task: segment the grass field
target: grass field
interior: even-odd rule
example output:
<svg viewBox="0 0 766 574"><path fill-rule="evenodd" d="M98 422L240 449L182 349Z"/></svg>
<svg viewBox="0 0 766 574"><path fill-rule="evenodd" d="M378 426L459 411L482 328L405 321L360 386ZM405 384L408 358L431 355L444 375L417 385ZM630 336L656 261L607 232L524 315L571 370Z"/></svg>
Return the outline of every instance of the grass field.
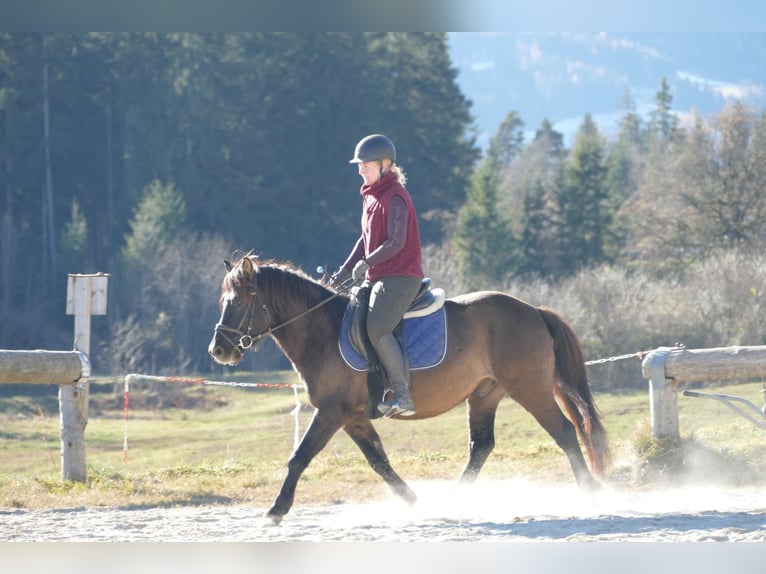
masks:
<svg viewBox="0 0 766 574"><path fill-rule="evenodd" d="M138 383L132 386L128 420L129 446L126 460L123 448L125 421L121 391L91 393L89 421L86 431L88 483L62 483L58 409L55 387L49 396L0 398L0 508L132 507L228 503L267 507L279 489L295 437L295 397L291 389L262 389L185 385L175 393L177 408L149 400L157 391L157 386ZM660 481L675 482L697 480L726 484L766 483L766 432L716 401L679 396L681 445L664 444L651 438L648 392L604 394L594 391L612 445L614 463L606 482L623 488L648 488ZM465 407L461 405L440 417L422 421L378 421L376 425L393 466L405 480L457 480L466 460L467 436ZM522 477L537 482L571 484L574 479L563 453L528 414L512 400L502 401L496 421L496 445L479 478L504 479ZM310 465L299 483L295 505L311 505L354 502L391 496L388 490L344 432L340 432ZM763 404L762 382L710 387L703 390L745 397L759 406ZM253 375L260 382L295 383L292 371ZM304 431L312 412L300 390L299 428Z"/></svg>

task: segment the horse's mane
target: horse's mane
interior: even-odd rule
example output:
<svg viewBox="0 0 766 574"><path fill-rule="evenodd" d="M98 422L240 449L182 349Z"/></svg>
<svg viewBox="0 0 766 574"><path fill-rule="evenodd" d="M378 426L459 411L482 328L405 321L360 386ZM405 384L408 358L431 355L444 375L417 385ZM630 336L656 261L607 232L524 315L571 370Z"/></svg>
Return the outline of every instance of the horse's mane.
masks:
<svg viewBox="0 0 766 574"><path fill-rule="evenodd" d="M230 272L225 277L223 286L224 290L229 289L239 292L250 287L249 281L249 277L246 277L242 262L246 258L252 262L256 276L256 281L260 281L262 277L274 282L277 275L281 277L294 276L301 279L316 283L316 281L291 262L281 262L275 259L259 259L257 256L248 254L244 256L235 264Z"/></svg>
<svg viewBox="0 0 766 574"><path fill-rule="evenodd" d="M256 270L256 283L263 289L283 291L303 296L316 292L316 286L326 290L326 287L310 276L299 267L288 261L280 261L275 259L261 260L254 256L249 256Z"/></svg>
<svg viewBox="0 0 766 574"><path fill-rule="evenodd" d="M332 290L291 262L274 259L262 259L255 255L250 254L245 256L249 258L253 264L255 274L254 279L255 288L263 292L285 294L289 297L273 297L273 304L278 305L277 301L303 303L310 306L334 294ZM232 273L228 274L228 279L231 283L231 287L237 289L250 288L245 283L244 273L241 265L237 264Z"/></svg>

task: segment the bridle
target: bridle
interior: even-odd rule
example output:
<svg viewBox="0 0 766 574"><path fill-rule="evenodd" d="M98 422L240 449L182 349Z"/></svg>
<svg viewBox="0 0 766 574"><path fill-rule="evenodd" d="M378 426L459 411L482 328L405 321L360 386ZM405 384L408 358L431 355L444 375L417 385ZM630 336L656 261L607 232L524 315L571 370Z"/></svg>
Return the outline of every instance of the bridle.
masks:
<svg viewBox="0 0 766 574"><path fill-rule="evenodd" d="M219 335L235 348L243 352L259 342L263 338L299 319L309 314L339 296L346 291L339 291L297 315L277 325L273 325L273 319L269 308L255 287L255 277L253 277L250 288L250 297L239 325L235 328L220 322L215 325L214 334ZM255 314L256 298L265 315L267 327L258 333L252 333L252 325ZM236 342L233 337L238 338Z"/></svg>
<svg viewBox="0 0 766 574"><path fill-rule="evenodd" d="M271 314L269 308L255 289L251 289L250 293L251 297L247 304L245 311L239 324L236 328L232 327L220 322L215 325L214 334L219 335L235 348L243 352L251 347L261 339L269 334L273 331ZM255 308L256 298L260 303L261 307L266 315L268 327L265 330L255 334L252 333L252 324L255 314Z"/></svg>

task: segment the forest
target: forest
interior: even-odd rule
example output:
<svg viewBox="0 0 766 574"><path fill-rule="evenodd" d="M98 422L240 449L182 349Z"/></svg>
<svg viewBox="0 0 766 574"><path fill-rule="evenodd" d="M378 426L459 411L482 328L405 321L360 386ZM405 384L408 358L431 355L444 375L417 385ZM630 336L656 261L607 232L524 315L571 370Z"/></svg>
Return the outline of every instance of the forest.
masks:
<svg viewBox="0 0 766 574"><path fill-rule="evenodd" d="M64 314L67 273L110 273L108 316L93 319L92 357L94 373L180 373L217 371L205 350L215 322L224 259L254 248L265 257L291 261L311 274L319 264L334 270L345 258L359 234L359 176L348 163L357 141L367 133L386 133L395 143L421 222L426 274L450 293L496 288L563 313L579 334L590 360L680 343L703 347L766 343L762 319L766 264L760 250L766 231L766 114L734 100L709 117L690 110L682 119L673 109L672 84L658 77L654 109L640 116L626 91L618 133L605 135L586 112L570 148L548 119L539 126L525 126L522 111L510 109L485 151L478 147L470 101L460 92L445 33L131 33L0 33L0 348L72 348L72 319ZM613 363L591 370L594 385L627 388L642 383L638 366ZM267 347L249 358L245 368L266 369L285 365L277 349Z"/></svg>

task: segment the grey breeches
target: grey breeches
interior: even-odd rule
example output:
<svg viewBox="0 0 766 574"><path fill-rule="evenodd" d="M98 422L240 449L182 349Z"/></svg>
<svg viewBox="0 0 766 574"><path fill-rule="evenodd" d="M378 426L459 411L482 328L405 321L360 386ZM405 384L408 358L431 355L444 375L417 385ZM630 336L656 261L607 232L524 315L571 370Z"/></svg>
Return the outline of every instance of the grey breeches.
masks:
<svg viewBox="0 0 766 574"><path fill-rule="evenodd" d="M400 321L418 293L422 282L422 278L407 276L389 276L374 282L371 292L367 320L367 330L371 341L374 347L380 337L392 332Z"/></svg>

